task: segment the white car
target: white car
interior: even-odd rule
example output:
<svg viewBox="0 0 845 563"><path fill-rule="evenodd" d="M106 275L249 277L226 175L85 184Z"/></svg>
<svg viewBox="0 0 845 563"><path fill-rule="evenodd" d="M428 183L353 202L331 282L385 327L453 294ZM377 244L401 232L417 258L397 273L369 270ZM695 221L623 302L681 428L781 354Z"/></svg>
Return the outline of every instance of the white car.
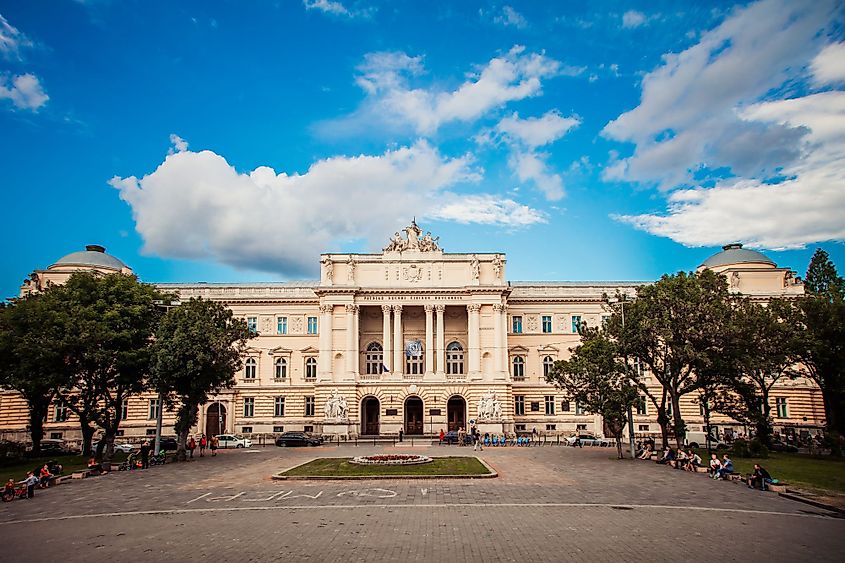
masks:
<svg viewBox="0 0 845 563"><path fill-rule="evenodd" d="M609 441L605 439L596 437L592 435L582 435L578 436L571 436L566 438L567 445L574 446L576 441L579 437L581 445L588 446L600 446L605 447L609 446Z"/></svg>
<svg viewBox="0 0 845 563"><path fill-rule="evenodd" d="M114 444L114 451L116 452L131 453L140 448L132 444L124 443L122 444Z"/></svg>
<svg viewBox="0 0 845 563"><path fill-rule="evenodd" d="M216 435L220 448L250 448L252 444L250 440L236 435Z"/></svg>

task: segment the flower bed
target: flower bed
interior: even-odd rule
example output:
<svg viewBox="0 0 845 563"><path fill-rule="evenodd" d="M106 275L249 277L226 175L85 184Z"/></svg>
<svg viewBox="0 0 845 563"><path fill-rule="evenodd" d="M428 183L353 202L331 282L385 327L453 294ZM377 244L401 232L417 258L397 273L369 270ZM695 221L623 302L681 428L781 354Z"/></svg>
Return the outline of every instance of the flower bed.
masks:
<svg viewBox="0 0 845 563"><path fill-rule="evenodd" d="M386 454L384 455L358 456L351 459L349 463L360 465L415 465L428 463L432 462L432 458L427 456L406 454Z"/></svg>

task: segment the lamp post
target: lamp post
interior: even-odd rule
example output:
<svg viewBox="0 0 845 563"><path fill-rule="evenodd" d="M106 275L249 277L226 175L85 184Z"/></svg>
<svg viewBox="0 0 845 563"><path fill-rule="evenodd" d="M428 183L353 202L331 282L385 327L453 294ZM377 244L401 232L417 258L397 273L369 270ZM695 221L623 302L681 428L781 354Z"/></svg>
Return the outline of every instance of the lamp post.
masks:
<svg viewBox="0 0 845 563"><path fill-rule="evenodd" d="M629 446L631 459L635 459L636 455L635 450L635 438L634 433L633 410L630 404L627 409L627 415L629 431ZM625 301L623 294L620 298L610 298L606 300L610 305L618 303L620 305L622 332L625 333L625 313L624 309ZM623 358L625 373L629 381L631 378L629 373L627 349L623 347Z"/></svg>

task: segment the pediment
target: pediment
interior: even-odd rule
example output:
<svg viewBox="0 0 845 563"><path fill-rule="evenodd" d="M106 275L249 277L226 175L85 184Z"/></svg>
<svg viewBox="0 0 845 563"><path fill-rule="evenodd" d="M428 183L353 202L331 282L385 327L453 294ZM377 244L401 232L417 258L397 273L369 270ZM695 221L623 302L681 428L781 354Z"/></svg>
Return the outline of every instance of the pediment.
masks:
<svg viewBox="0 0 845 563"><path fill-rule="evenodd" d="M526 347L520 345L516 345L509 348L509 352L514 353L528 353L529 351L530 350Z"/></svg>
<svg viewBox="0 0 845 563"><path fill-rule="evenodd" d="M300 352L304 354L318 354L320 350L312 346L308 346L308 347L301 349Z"/></svg>
<svg viewBox="0 0 845 563"><path fill-rule="evenodd" d="M269 355L288 355L292 354L293 350L282 346L277 347L273 348L268 351Z"/></svg>

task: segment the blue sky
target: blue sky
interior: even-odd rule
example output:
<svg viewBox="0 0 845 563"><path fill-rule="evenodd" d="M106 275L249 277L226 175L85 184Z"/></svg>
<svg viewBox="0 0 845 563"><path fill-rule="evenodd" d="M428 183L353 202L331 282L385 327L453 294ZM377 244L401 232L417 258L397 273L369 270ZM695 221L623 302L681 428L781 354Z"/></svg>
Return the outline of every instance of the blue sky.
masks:
<svg viewBox="0 0 845 563"><path fill-rule="evenodd" d="M513 280L648 280L667 272L693 269L722 244L742 240L803 275L813 250L821 245L845 271L845 36L842 2L775 0L739 4L712 2L380 2L364 0L284 0L273 2L0 1L0 185L4 198L4 259L0 265L0 292L11 297L26 274L90 243L103 244L147 281L240 281L315 278L320 251L376 251L413 216L451 252L500 251L508 254L508 277Z"/></svg>

